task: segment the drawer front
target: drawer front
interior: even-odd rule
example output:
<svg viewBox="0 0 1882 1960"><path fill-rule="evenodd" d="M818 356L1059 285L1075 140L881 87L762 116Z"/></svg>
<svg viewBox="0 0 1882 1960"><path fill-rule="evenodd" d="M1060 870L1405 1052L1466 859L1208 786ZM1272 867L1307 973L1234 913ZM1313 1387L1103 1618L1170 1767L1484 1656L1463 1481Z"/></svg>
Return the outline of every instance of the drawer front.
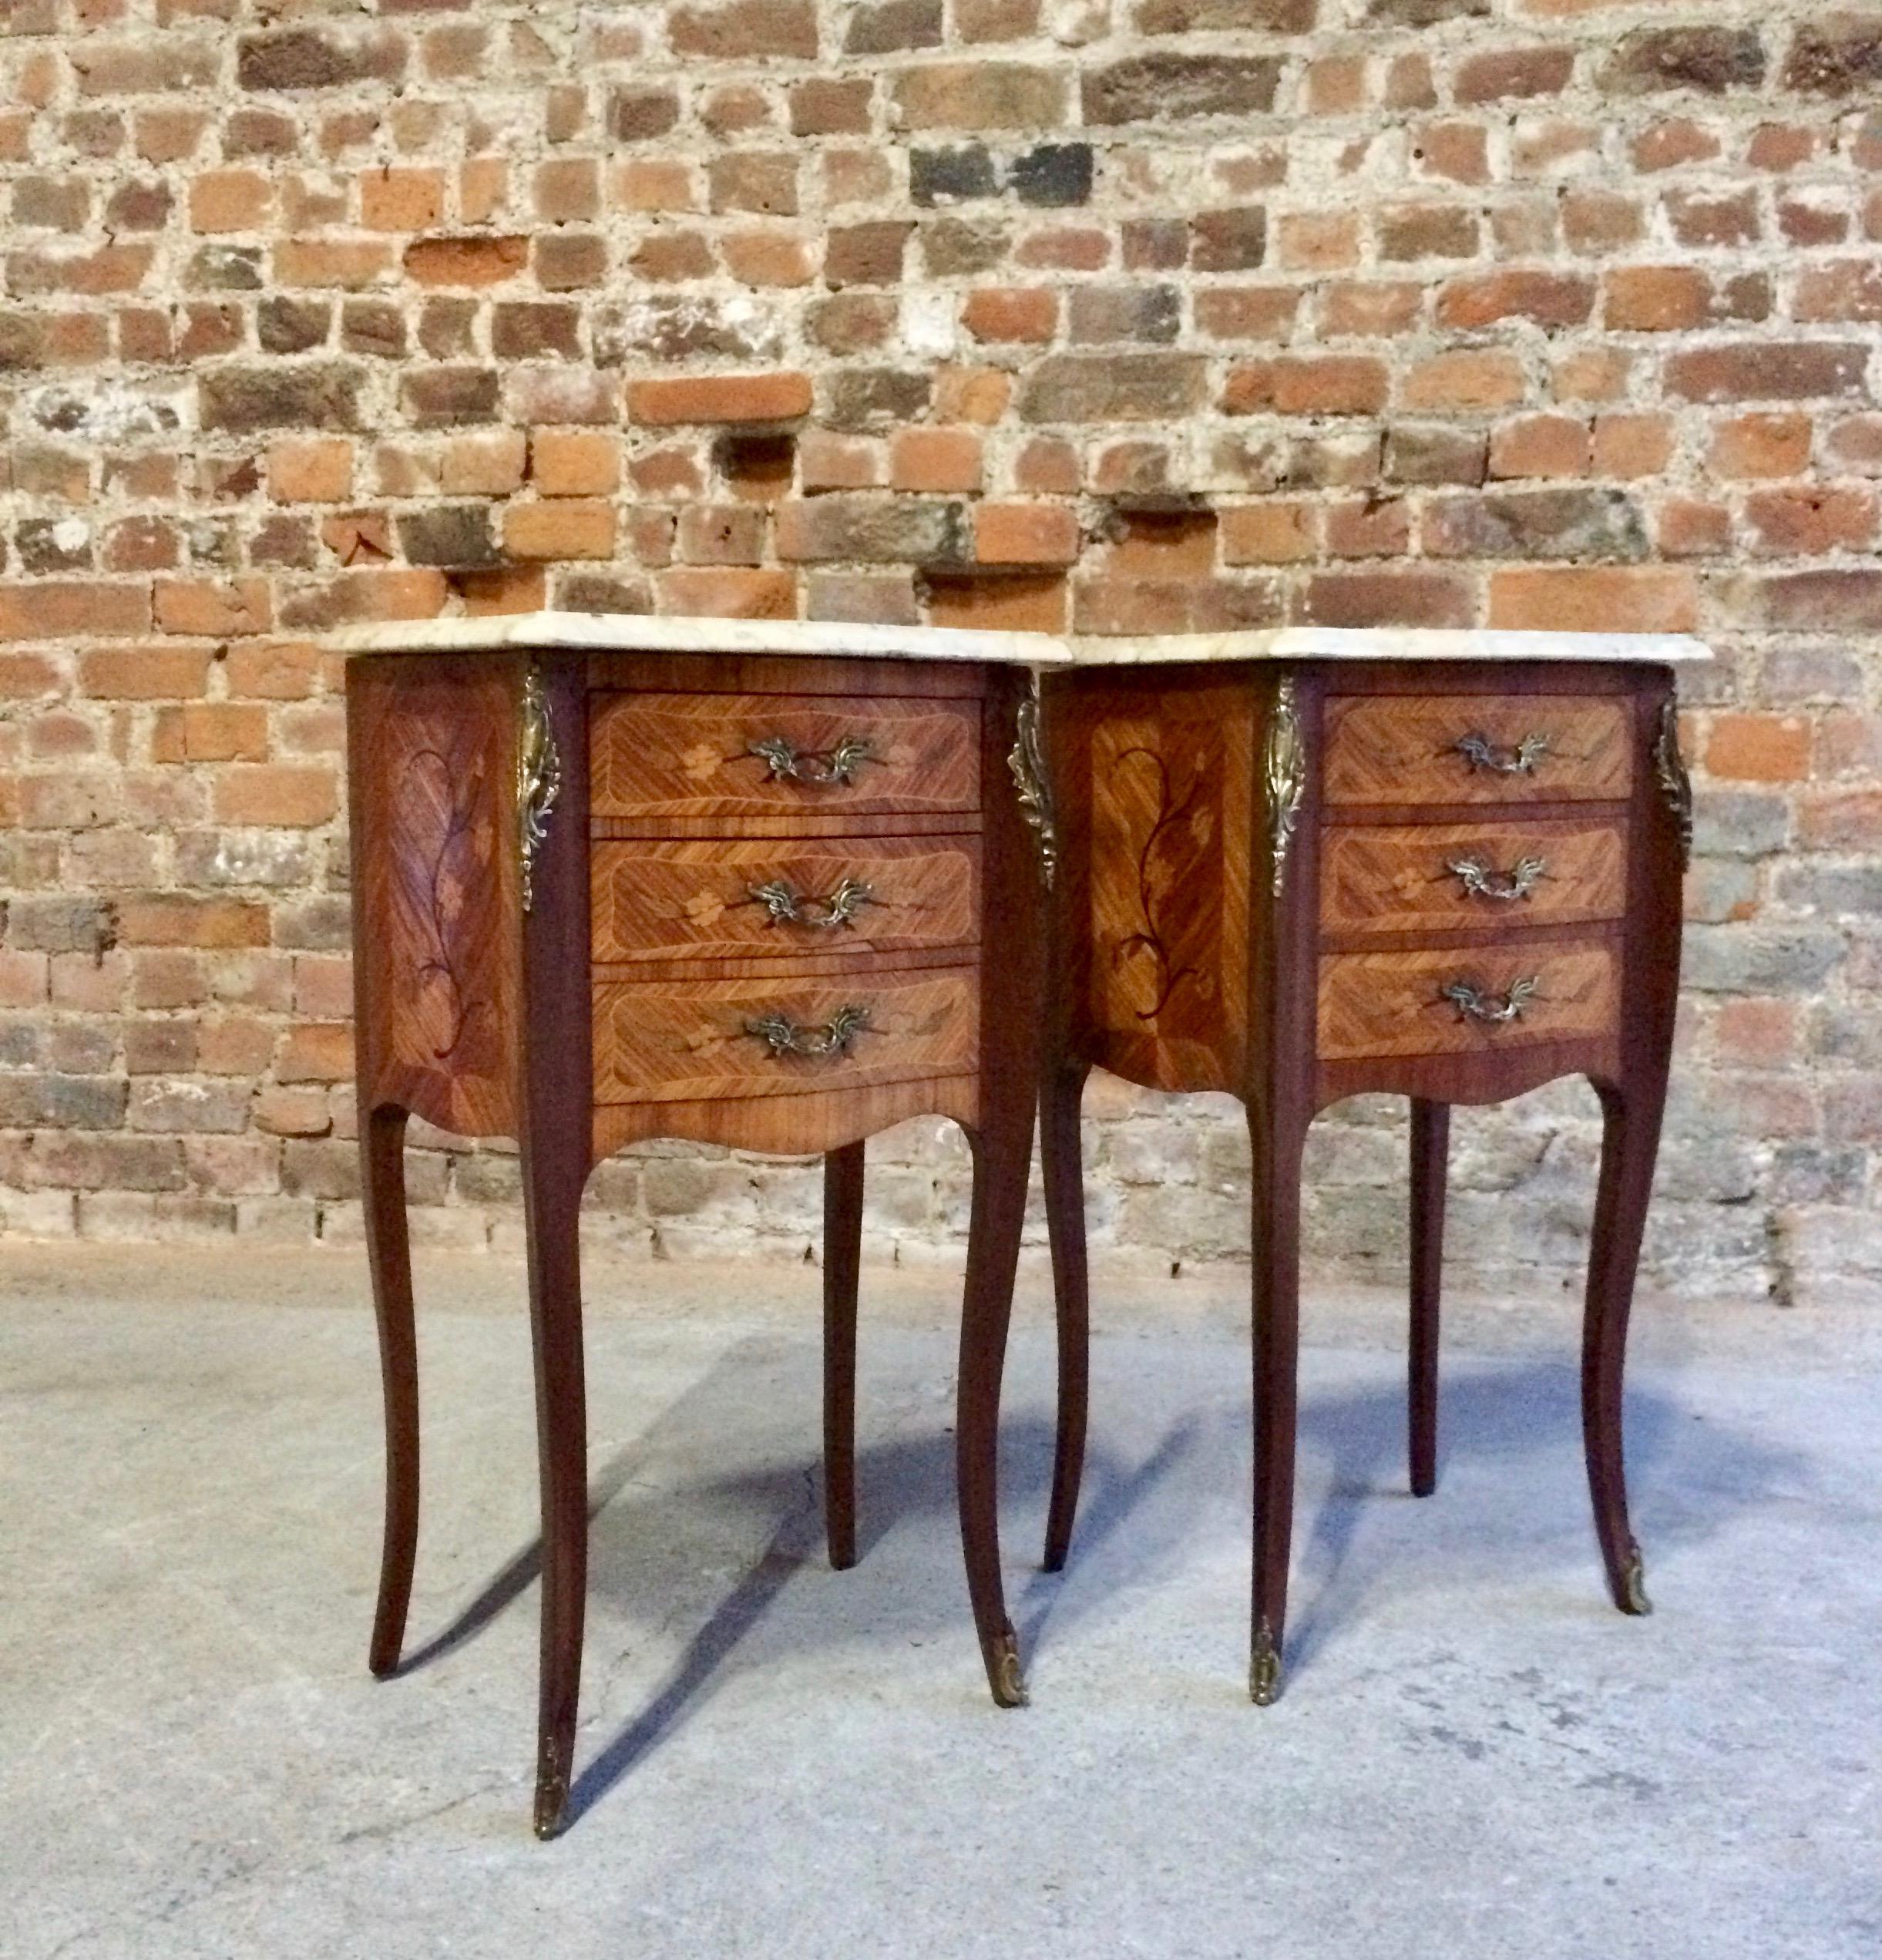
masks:
<svg viewBox="0 0 1882 1960"><path fill-rule="evenodd" d="M591 866L592 956L600 963L689 958L773 956L786 959L864 950L904 951L973 945L978 939L979 838L940 836L913 839L812 841L707 840L595 842Z"/></svg>
<svg viewBox="0 0 1882 1960"><path fill-rule="evenodd" d="M1484 1051L1605 1034L1614 1021L1617 978L1613 949L1606 943L1554 940L1490 949L1426 950L1323 956L1319 965L1318 1055L1325 1061Z"/></svg>
<svg viewBox="0 0 1882 1960"><path fill-rule="evenodd" d="M862 698L621 693L597 697L591 724L591 810L597 816L695 819L776 815L970 813L980 807L978 701Z"/></svg>
<svg viewBox="0 0 1882 1960"><path fill-rule="evenodd" d="M1504 821L1460 825L1329 826L1322 835L1320 923L1323 932L1419 933L1529 923L1571 923L1621 917L1625 908L1625 831L1618 823Z"/></svg>
<svg viewBox="0 0 1882 1960"><path fill-rule="evenodd" d="M1584 697L1371 696L1331 698L1326 709L1325 800L1331 804L1387 805L1623 799L1630 793L1632 762L1629 704L1623 700Z"/></svg>
<svg viewBox="0 0 1882 1960"><path fill-rule="evenodd" d="M597 1104L776 1097L963 1074L976 1067L980 978L976 967L922 970L870 977L867 970L842 978L788 977L700 982L597 982L593 996L594 1095Z"/></svg>

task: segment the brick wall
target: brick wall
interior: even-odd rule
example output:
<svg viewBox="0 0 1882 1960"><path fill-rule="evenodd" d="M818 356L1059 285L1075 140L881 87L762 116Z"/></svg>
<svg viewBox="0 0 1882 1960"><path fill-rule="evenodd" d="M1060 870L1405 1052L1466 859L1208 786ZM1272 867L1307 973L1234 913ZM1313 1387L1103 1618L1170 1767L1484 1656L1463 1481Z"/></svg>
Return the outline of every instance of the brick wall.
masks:
<svg viewBox="0 0 1882 1960"><path fill-rule="evenodd" d="M1699 629L1725 656L1688 701L1701 796L1680 1081L1652 1232L1655 1276L1687 1289L1882 1296L1882 570L1874 560L1882 451L1882 12L1655 0L9 0L0 7L0 407L8 435L0 481L0 1219L16 1232L354 1236L338 678L311 637L338 622L543 604L1123 630L1296 620ZM1105 1241L1163 1260L1239 1249L1245 1145L1228 1108L1108 1088L1095 1098L1094 1209ZM1460 1125L1457 1254L1486 1282L1557 1278L1578 1263L1590 1192L1592 1098L1564 1087ZM664 1148L609 1165L597 1182L610 1236L677 1252L758 1231L801 1247L813 1214L813 1172ZM1313 1243L1323 1257L1388 1268L1400 1246L1395 1113L1362 1105L1324 1125L1313 1145ZM911 1257L951 1244L963 1211L962 1151L924 1129L882 1148L878 1221ZM513 1236L514 1162L431 1140L413 1175L433 1237Z"/></svg>

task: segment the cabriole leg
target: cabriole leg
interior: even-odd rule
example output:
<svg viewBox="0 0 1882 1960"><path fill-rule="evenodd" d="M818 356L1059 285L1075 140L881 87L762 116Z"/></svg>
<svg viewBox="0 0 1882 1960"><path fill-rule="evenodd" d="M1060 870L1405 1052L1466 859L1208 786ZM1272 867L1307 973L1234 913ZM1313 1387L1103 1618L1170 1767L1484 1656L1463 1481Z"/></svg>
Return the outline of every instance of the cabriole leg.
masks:
<svg viewBox="0 0 1882 1960"><path fill-rule="evenodd" d="M1272 1118L1251 1111L1253 1262L1252 1306L1254 1457L1253 1508L1254 1551L1249 1689L1257 1706L1271 1704L1280 1693L1291 1542L1296 1451L1299 1333L1299 1236L1301 1138Z"/></svg>
<svg viewBox="0 0 1882 1960"><path fill-rule="evenodd" d="M1410 1302L1408 1417L1410 1488L1414 1495L1430 1495L1436 1484L1442 1247L1444 1223L1450 1112L1447 1104L1415 1098L1411 1104L1410 1163Z"/></svg>
<svg viewBox="0 0 1882 1960"><path fill-rule="evenodd" d="M1004 1358L1030 1168L1033 1101L1028 1090L970 1136L974 1158L972 1209L960 1339L956 1464L960 1526L973 1615L993 1699L1001 1706L1020 1706L1026 1700L1015 1635L1004 1605L998 1539L997 1497L998 1420Z"/></svg>
<svg viewBox="0 0 1882 1960"><path fill-rule="evenodd" d="M865 1145L859 1141L825 1154L824 1185L824 1400L823 1410L826 1531L829 1562L837 1570L849 1568L855 1561L855 1431L857 1323L862 1215L865 1185Z"/></svg>
<svg viewBox="0 0 1882 1960"><path fill-rule="evenodd" d="M1054 1278L1057 1330L1058 1398L1054 1474L1043 1564L1048 1572L1061 1569L1067 1555L1082 1475L1087 1422L1089 1361L1089 1295L1081 1156L1080 1106L1086 1070L1080 1067L1048 1070L1043 1084L1040 1128L1042 1170Z"/></svg>
<svg viewBox="0 0 1882 1960"><path fill-rule="evenodd" d="M386 1437L385 1506L381 1574L368 1659L371 1673L383 1679L398 1669L406 1622L415 1565L419 1507L419 1437L415 1330L406 1209L403 1145L408 1116L403 1108L384 1107L361 1110L360 1125L365 1240L380 1345Z"/></svg>
<svg viewBox="0 0 1882 1960"><path fill-rule="evenodd" d="M534 1815L536 1834L549 1837L560 1828L569 1794L579 1691L585 1600L587 1537L585 1395L580 1303L578 1222L585 1166L563 1138L523 1149L523 1176L541 1486L543 1586L537 1777Z"/></svg>
<svg viewBox="0 0 1882 1960"><path fill-rule="evenodd" d="M1664 1084L1643 1091L1597 1084L1604 1114L1604 1135L1586 1296L1581 1375L1581 1400L1587 1467L1598 1535L1611 1595L1618 1609L1633 1615L1648 1612L1642 1555L1628 1521L1623 1454L1624 1363L1628 1325L1662 1114Z"/></svg>

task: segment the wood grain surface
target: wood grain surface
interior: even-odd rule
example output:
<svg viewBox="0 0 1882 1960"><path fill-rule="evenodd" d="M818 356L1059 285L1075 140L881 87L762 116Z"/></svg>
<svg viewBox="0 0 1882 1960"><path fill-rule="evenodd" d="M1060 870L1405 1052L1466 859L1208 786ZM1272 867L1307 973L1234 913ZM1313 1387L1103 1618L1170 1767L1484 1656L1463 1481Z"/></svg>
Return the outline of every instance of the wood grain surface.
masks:
<svg viewBox="0 0 1882 1960"><path fill-rule="evenodd" d="M1328 826L1322 840L1320 922L1323 933L1420 933L1472 928L1519 930L1527 924L1577 923L1620 917L1626 899L1625 825L1620 819L1589 822L1536 816L1454 825ZM1454 864L1474 861L1487 869L1501 889L1525 859L1543 865L1526 896L1513 899L1474 895Z"/></svg>
<svg viewBox="0 0 1882 1960"><path fill-rule="evenodd" d="M972 965L873 975L865 968L841 979L775 977L690 982L598 982L593 991L594 1100L598 1103L775 1097L971 1071L977 1064L980 979ZM822 1056L775 1055L748 1024L775 1012L803 1029L822 1029L846 1007L862 1009L868 1020L843 1051Z"/></svg>
<svg viewBox="0 0 1882 1960"><path fill-rule="evenodd" d="M1181 697L1158 711L1105 714L1091 726L1067 790L1067 829L1079 838L1077 885L1087 895L1088 1013L1105 1040L1104 1065L1152 1085L1171 1089L1227 1086L1232 1077L1247 987L1252 714L1246 703L1230 698L1186 709Z"/></svg>
<svg viewBox="0 0 1882 1960"><path fill-rule="evenodd" d="M1632 716L1625 701L1562 695L1434 695L1427 696L1333 696L1326 704L1325 799L1333 805L1504 804L1556 800L1619 800L1628 795L1633 770ZM1498 757L1508 761L1526 740L1545 737L1548 745L1528 771L1509 774L1470 762L1457 745L1472 735L1483 737Z"/></svg>
<svg viewBox="0 0 1882 1960"><path fill-rule="evenodd" d="M357 952L361 963L362 1058L374 1101L404 1107L441 1128L467 1136L516 1134L516 1079L520 1030L520 951L513 779L518 684L509 663L472 664L446 656L396 656L355 663L348 675L352 817L355 835Z"/></svg>
<svg viewBox="0 0 1882 1960"><path fill-rule="evenodd" d="M713 694L668 695L625 691L596 699L591 720L591 806L598 817L707 818L812 813L820 816L974 811L980 802L980 705L959 700ZM805 782L778 775L755 748L779 738L816 768L848 741L868 744L869 758L856 762L851 782Z"/></svg>
<svg viewBox="0 0 1882 1960"><path fill-rule="evenodd" d="M1598 1036L1613 1024L1617 998L1617 963L1613 947L1606 942L1548 940L1490 946L1329 955L1319 962L1318 1053L1323 1060L1502 1051L1575 1036ZM1499 1000L1521 981L1534 979L1537 987L1519 1018L1495 1025L1474 1019L1443 993L1449 983L1464 983Z"/></svg>
<svg viewBox="0 0 1882 1960"><path fill-rule="evenodd" d="M972 835L898 839L597 842L591 847L593 956L597 963L628 963L679 958L754 956L790 959L869 950L908 950L972 946L979 938L980 839ZM829 926L777 918L755 893L765 886L788 889L809 920L828 917L831 898L845 886L867 889L848 923Z"/></svg>

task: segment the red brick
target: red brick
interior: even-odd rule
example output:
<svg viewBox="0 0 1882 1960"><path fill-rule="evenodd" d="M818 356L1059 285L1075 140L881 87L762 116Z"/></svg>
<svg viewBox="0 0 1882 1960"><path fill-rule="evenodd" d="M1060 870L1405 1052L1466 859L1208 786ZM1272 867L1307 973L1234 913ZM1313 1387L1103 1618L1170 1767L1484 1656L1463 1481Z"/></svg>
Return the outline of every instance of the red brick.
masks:
<svg viewBox="0 0 1882 1960"><path fill-rule="evenodd" d="M690 616L787 619L796 617L795 580L788 571L738 568L690 567L661 572L656 580L663 610Z"/></svg>
<svg viewBox="0 0 1882 1960"><path fill-rule="evenodd" d="M528 261L528 240L523 237L472 234L417 240L406 248L403 263L407 274L422 285L443 287L481 287L501 284L522 274Z"/></svg>
<svg viewBox="0 0 1882 1960"><path fill-rule="evenodd" d="M1050 342L1057 333L1059 316L1058 296L1050 289L1043 287L1013 288L983 288L969 294L962 311L963 324L976 338L986 342Z"/></svg>
<svg viewBox="0 0 1882 1960"><path fill-rule="evenodd" d="M1500 567L1490 575L1488 624L1514 629L1599 631L1691 632L1697 624L1697 593L1692 573L1677 567Z"/></svg>
<svg viewBox="0 0 1882 1960"><path fill-rule="evenodd" d="M771 422L795 420L809 413L812 396L809 376L801 372L782 371L767 374L644 378L629 381L627 395L628 413L632 421L646 425Z"/></svg>
<svg viewBox="0 0 1882 1960"><path fill-rule="evenodd" d="M614 554L616 533L614 509L607 503L560 499L533 503L513 503L506 508L503 516L503 549L514 557L536 560L609 559Z"/></svg>
<svg viewBox="0 0 1882 1960"><path fill-rule="evenodd" d="M151 623L150 590L147 584L8 579L0 583L0 641L120 634L146 630Z"/></svg>
<svg viewBox="0 0 1882 1960"><path fill-rule="evenodd" d="M890 442L890 481L894 488L916 492L978 492L983 475L983 439L976 432L967 429L918 427L897 431Z"/></svg>
<svg viewBox="0 0 1882 1960"><path fill-rule="evenodd" d="M1800 781L1810 773L1810 727L1801 717L1740 713L1712 716L1704 752L1705 766L1709 774L1722 779L1770 782Z"/></svg>
<svg viewBox="0 0 1882 1960"><path fill-rule="evenodd" d="M1006 573L988 577L933 577L928 581L929 622L937 626L1002 631L1064 632L1066 625L1070 589L1063 575Z"/></svg>
<svg viewBox="0 0 1882 1960"><path fill-rule="evenodd" d="M1508 270L1451 282L1440 289L1436 315L1440 327L1474 331L1508 318L1525 318L1545 328L1560 328L1585 324L1592 314L1595 294L1594 281L1584 276L1540 270Z"/></svg>
<svg viewBox="0 0 1882 1960"><path fill-rule="evenodd" d="M1876 493L1865 486L1816 486L1756 491L1746 498L1746 514L1760 551L1775 556L1813 556L1843 550L1860 551L1867 549L1874 538L1877 521Z"/></svg>
<svg viewBox="0 0 1882 1960"><path fill-rule="evenodd" d="M1734 479L1791 476L1802 474L1809 466L1813 432L1810 419L1802 413L1762 412L1743 415L1720 424L1714 429L1708 466L1716 476Z"/></svg>
<svg viewBox="0 0 1882 1960"><path fill-rule="evenodd" d="M1074 563L1079 556L1080 534L1076 513L1064 505L1040 503L983 503L974 511L974 556L983 564L1057 565Z"/></svg>

